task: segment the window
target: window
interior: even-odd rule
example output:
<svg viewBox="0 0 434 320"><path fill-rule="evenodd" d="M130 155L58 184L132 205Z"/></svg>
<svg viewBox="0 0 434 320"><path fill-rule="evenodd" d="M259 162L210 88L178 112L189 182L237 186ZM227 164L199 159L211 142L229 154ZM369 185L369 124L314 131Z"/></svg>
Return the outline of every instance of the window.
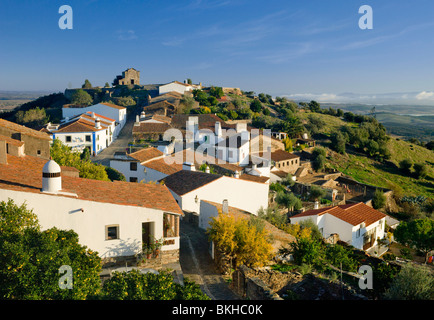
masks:
<svg viewBox="0 0 434 320"><path fill-rule="evenodd" d="M85 138L86 142L91 142L91 136L90 135L86 135Z"/></svg>
<svg viewBox="0 0 434 320"><path fill-rule="evenodd" d="M41 155L41 150L37 150L37 155Z"/></svg>
<svg viewBox="0 0 434 320"><path fill-rule="evenodd" d="M106 226L106 240L112 240L119 239L119 225L108 225L110 226Z"/></svg>
<svg viewBox="0 0 434 320"><path fill-rule="evenodd" d="M131 162L130 165L130 171L137 171L137 162Z"/></svg>
<svg viewBox="0 0 434 320"><path fill-rule="evenodd" d="M131 182L138 182L138 178L136 177L130 177L129 180Z"/></svg>
<svg viewBox="0 0 434 320"><path fill-rule="evenodd" d="M70 136L66 136L65 139L66 142L71 142L72 141L72 137Z"/></svg>

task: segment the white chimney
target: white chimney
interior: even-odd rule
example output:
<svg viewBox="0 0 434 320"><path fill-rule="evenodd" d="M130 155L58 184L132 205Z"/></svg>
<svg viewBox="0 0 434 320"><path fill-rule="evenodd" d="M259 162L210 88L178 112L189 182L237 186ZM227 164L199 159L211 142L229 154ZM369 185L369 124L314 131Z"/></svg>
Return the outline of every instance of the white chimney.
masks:
<svg viewBox="0 0 434 320"><path fill-rule="evenodd" d="M222 137L222 132L221 123L218 121L216 121L215 126L215 135L218 137Z"/></svg>
<svg viewBox="0 0 434 320"><path fill-rule="evenodd" d="M236 126L236 132L238 133L242 132L247 131L247 124L245 123L237 123Z"/></svg>
<svg viewBox="0 0 434 320"><path fill-rule="evenodd" d="M92 112L91 115L92 118L96 118L96 116L94 112Z"/></svg>
<svg viewBox="0 0 434 320"><path fill-rule="evenodd" d="M59 165L53 160L49 160L44 166L42 172L43 177L42 178L42 192L53 193L58 193L62 188L61 173L61 169Z"/></svg>
<svg viewBox="0 0 434 320"><path fill-rule="evenodd" d="M308 134L306 133L305 132L302 136L303 139L308 139Z"/></svg>
<svg viewBox="0 0 434 320"><path fill-rule="evenodd" d="M226 199L224 199L222 203L222 213L224 214L228 214L229 210L228 205L228 200Z"/></svg>
<svg viewBox="0 0 434 320"><path fill-rule="evenodd" d="M182 168L183 170L190 171L196 171L195 169L195 165L193 163L185 162L184 161Z"/></svg>
<svg viewBox="0 0 434 320"><path fill-rule="evenodd" d="M101 129L101 122L99 118L96 118L95 121L95 128L97 129Z"/></svg>
<svg viewBox="0 0 434 320"><path fill-rule="evenodd" d="M314 209L319 209L319 201L315 201L314 205Z"/></svg>
<svg viewBox="0 0 434 320"><path fill-rule="evenodd" d="M143 119L147 116L146 115L145 111L142 111L140 117L142 119Z"/></svg>
<svg viewBox="0 0 434 320"><path fill-rule="evenodd" d="M208 173L210 173L210 169L209 166L206 166L205 172Z"/></svg>
<svg viewBox="0 0 434 320"><path fill-rule="evenodd" d="M237 169L234 174L234 178L237 178L238 179L240 175L239 176L239 172Z"/></svg>

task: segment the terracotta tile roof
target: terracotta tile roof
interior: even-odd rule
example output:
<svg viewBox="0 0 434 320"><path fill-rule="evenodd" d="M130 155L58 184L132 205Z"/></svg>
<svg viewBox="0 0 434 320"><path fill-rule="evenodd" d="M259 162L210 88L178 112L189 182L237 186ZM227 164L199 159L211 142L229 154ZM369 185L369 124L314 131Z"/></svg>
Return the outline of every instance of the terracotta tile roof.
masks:
<svg viewBox="0 0 434 320"><path fill-rule="evenodd" d="M98 129L94 127L96 126L91 124L86 120L84 120L80 118L77 119L70 122L60 125L58 129L53 131L54 135L56 133L65 133L86 132L97 132L102 130L106 130L108 128L105 126L101 125L101 129Z"/></svg>
<svg viewBox="0 0 434 320"><path fill-rule="evenodd" d="M116 109L123 110L121 109L125 109L127 108L123 107L110 103L109 103L103 102L105 103L100 103L100 104L111 107Z"/></svg>
<svg viewBox="0 0 434 320"><path fill-rule="evenodd" d="M182 129L186 130L186 123L189 119L189 117L198 117L198 125L199 129L203 129L207 128L212 130L214 133L215 125L216 121L220 122L223 129L228 128L235 128L237 125L230 125L217 116L213 114L176 114L172 116L172 121L171 123L174 128Z"/></svg>
<svg viewBox="0 0 434 320"><path fill-rule="evenodd" d="M153 160L152 160L145 163L144 166L148 168L152 169L167 175L170 175L182 170L182 164L175 164L177 163L169 164L167 163L164 158Z"/></svg>
<svg viewBox="0 0 434 320"><path fill-rule="evenodd" d="M169 108L169 107L174 110L176 110L176 106L173 104L165 100L161 100L163 101L156 102L147 106L146 106L143 108L145 112L148 111L159 109Z"/></svg>
<svg viewBox="0 0 434 320"><path fill-rule="evenodd" d="M289 173L284 171L278 170L274 170L270 172L270 173L275 175L281 178L286 178L288 174Z"/></svg>
<svg viewBox="0 0 434 320"><path fill-rule="evenodd" d="M381 219L386 217L386 215L361 202L360 203L343 205L333 207L316 209L312 210L308 210L302 213L293 216L293 218L316 215L320 216L327 213L332 215L354 226L358 225L364 222L366 226L368 226L373 223Z"/></svg>
<svg viewBox="0 0 434 320"><path fill-rule="evenodd" d="M216 180L221 178L223 176L216 174L210 174L198 171L181 170L163 179L165 185L171 190L177 194L181 196L212 182Z"/></svg>
<svg viewBox="0 0 434 320"><path fill-rule="evenodd" d="M161 185L124 182L119 181L113 182L71 177L62 175L62 187L64 192L75 193L79 199L84 200L121 205L145 207L178 214L183 213L166 186ZM31 156L19 157L8 155L8 165L0 164L0 189L13 190L25 192L41 193L42 183L42 169L46 162L46 160ZM67 196L59 194L54 196Z"/></svg>
<svg viewBox="0 0 434 320"><path fill-rule="evenodd" d="M164 134L167 130L171 128L169 124L165 123L141 122L140 125L134 125L133 128L132 132L134 133L153 134Z"/></svg>
<svg viewBox="0 0 434 320"><path fill-rule="evenodd" d="M29 128L9 121L2 119L0 119L0 126L22 134L35 137L41 139L47 140L51 140L51 137L46 133Z"/></svg>
<svg viewBox="0 0 434 320"><path fill-rule="evenodd" d="M148 147L150 148L145 148L130 154L128 155L131 157L143 163L158 157L163 157L164 153L157 149L153 147Z"/></svg>
<svg viewBox="0 0 434 320"><path fill-rule="evenodd" d="M272 160L277 162L287 160L295 159L300 158L300 157L291 153L281 150L277 150L273 152L271 152L271 158Z"/></svg>
<svg viewBox="0 0 434 320"><path fill-rule="evenodd" d="M185 149L183 150L164 157L146 162L144 165L148 168L158 171L165 174L170 175L182 170L182 163L194 160L195 165L200 165L204 163L214 163L217 165L218 161L222 161L208 155L204 155L198 152L195 152L190 149ZM225 163L221 165L225 165Z"/></svg>
<svg viewBox="0 0 434 320"><path fill-rule="evenodd" d="M150 119L158 121L164 122L168 124L172 123L171 122L171 118L163 115L155 114L148 118Z"/></svg>
<svg viewBox="0 0 434 320"><path fill-rule="evenodd" d="M14 139L3 135L0 135L0 141L4 141L9 144L20 147L25 144L23 143L25 142L18 140Z"/></svg>
<svg viewBox="0 0 434 320"><path fill-rule="evenodd" d="M270 178L268 177L262 176L258 176L247 174L241 174L239 177L239 179L255 182L262 183L266 183L268 182Z"/></svg>

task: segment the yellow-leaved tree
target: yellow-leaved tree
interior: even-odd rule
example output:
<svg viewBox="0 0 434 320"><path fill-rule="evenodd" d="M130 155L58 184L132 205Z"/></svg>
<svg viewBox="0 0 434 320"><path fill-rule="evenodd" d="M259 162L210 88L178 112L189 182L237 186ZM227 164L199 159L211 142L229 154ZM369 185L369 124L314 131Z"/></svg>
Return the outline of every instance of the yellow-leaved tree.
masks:
<svg viewBox="0 0 434 320"><path fill-rule="evenodd" d="M255 225L251 224L249 219L235 218L234 216L220 213L217 217L213 218L207 231L210 238L218 249L229 259L235 268L243 264L249 267L262 266L266 264L272 256L272 247L269 241L269 237L267 231L263 228L257 228Z"/></svg>

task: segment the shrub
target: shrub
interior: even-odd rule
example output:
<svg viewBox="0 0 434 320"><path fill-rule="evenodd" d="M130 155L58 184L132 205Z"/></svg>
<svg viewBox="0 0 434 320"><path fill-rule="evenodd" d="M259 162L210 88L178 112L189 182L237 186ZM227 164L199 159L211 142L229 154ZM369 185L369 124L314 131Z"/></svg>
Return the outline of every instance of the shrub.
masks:
<svg viewBox="0 0 434 320"><path fill-rule="evenodd" d="M384 194L383 190L377 188L375 191L372 201L373 208L376 209L380 209L384 207L386 203L386 197Z"/></svg>

